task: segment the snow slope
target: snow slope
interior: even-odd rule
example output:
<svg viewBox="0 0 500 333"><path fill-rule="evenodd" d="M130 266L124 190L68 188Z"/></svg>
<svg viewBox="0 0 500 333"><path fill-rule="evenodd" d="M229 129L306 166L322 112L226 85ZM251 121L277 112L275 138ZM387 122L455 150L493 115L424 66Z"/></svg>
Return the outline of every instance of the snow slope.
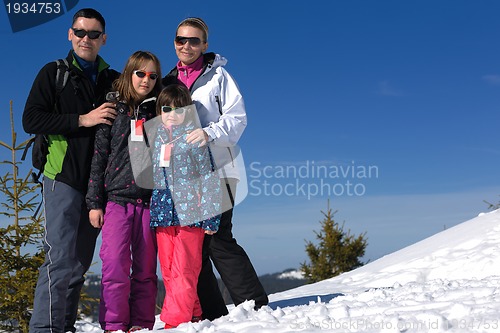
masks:
<svg viewBox="0 0 500 333"><path fill-rule="evenodd" d="M229 315L211 322L185 323L169 332L267 332L271 333L292 332L485 332L500 332L500 210L486 213L352 271L331 279L270 295L270 305L253 312L253 303L249 301L230 309ZM80 322L79 331L99 331L98 325ZM161 321L157 320L155 330L164 332Z"/></svg>

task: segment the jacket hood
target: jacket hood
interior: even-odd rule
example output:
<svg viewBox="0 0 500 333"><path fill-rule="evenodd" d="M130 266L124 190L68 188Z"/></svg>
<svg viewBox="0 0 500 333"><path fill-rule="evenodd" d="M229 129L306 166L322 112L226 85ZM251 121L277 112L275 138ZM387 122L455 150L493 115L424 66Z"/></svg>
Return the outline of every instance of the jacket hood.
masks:
<svg viewBox="0 0 500 333"><path fill-rule="evenodd" d="M213 66L211 67L216 67L225 66L227 63L227 59L219 54L214 53L210 52L203 55L204 59L204 64L207 64Z"/></svg>

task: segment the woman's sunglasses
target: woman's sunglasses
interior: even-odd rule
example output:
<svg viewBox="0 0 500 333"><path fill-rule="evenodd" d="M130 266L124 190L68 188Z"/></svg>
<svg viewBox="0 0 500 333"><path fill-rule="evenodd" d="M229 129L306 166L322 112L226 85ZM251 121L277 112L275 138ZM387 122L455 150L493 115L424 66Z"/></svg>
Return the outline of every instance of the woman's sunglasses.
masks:
<svg viewBox="0 0 500 333"><path fill-rule="evenodd" d="M86 36L90 37L88 38L91 39L96 39L100 37L103 33L102 31L87 31L82 29L78 29L72 28L73 31L75 36L76 36L79 38L83 38Z"/></svg>
<svg viewBox="0 0 500 333"><path fill-rule="evenodd" d="M199 46L201 43L201 39L197 37L190 37L176 36L175 39L175 43L177 46L181 46L184 45L189 42L191 46Z"/></svg>
<svg viewBox="0 0 500 333"><path fill-rule="evenodd" d="M141 78L145 78L143 77L147 76L152 80L156 80L158 78L158 74L154 72L147 72L139 70L135 70L133 73L138 77Z"/></svg>
<svg viewBox="0 0 500 333"><path fill-rule="evenodd" d="M186 107L173 107L164 105L164 106L161 107L162 112L167 113L173 111L175 111L176 114L181 115L185 113L188 108Z"/></svg>

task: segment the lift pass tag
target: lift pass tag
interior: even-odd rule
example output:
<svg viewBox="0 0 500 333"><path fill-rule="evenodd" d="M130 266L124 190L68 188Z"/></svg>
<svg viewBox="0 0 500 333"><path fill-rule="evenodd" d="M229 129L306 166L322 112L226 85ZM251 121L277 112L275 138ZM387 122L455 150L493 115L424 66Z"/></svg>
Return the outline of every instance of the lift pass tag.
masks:
<svg viewBox="0 0 500 333"><path fill-rule="evenodd" d="M159 166L162 167L170 167L170 163L172 148L172 144L163 144L161 147L160 157Z"/></svg>
<svg viewBox="0 0 500 333"><path fill-rule="evenodd" d="M144 119L141 119L137 120L131 120L131 141L142 141L144 140L143 135L143 127Z"/></svg>

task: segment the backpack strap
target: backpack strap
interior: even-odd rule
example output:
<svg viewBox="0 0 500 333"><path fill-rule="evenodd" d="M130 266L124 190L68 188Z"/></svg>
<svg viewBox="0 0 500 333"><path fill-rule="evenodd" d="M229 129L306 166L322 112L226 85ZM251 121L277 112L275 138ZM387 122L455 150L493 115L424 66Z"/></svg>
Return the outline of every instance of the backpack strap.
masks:
<svg viewBox="0 0 500 333"><path fill-rule="evenodd" d="M31 146L33 145L34 141L34 137L31 137L27 143L23 152L21 159L21 161L24 161L26 157L28 151Z"/></svg>
<svg viewBox="0 0 500 333"><path fill-rule="evenodd" d="M58 102L60 95L66 84L69 76L69 65L67 59L63 58L64 59L60 59L56 60L57 68L56 79L55 84L56 82L56 94L55 105Z"/></svg>

